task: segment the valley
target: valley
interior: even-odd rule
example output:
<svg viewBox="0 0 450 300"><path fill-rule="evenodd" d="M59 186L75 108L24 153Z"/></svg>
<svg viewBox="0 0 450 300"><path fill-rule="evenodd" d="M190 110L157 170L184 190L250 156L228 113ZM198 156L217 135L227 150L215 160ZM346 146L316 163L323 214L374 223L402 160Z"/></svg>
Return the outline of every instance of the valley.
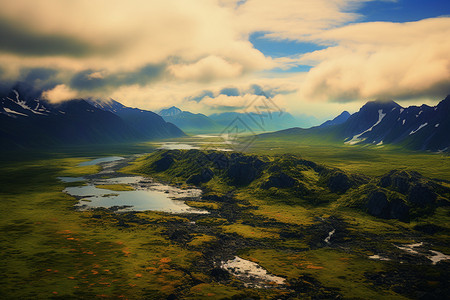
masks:
<svg viewBox="0 0 450 300"><path fill-rule="evenodd" d="M45 153L35 158L2 164L2 208L9 213L1 220L4 257L1 261L1 270L6 276L0 289L4 298L55 298L202 299L242 299L250 297L259 299L352 298L404 299L426 297L443 297L448 291L446 280L449 270L448 206L441 201L448 201L448 155L407 152L402 153L343 145L328 149L309 145L287 147L278 143L278 150L269 150L274 144L258 140L246 154L208 149L226 146L217 135L169 140L175 149L179 144L193 146L199 150L156 150L167 141L137 144L104 150L72 150L47 157ZM152 181L163 184L168 189L201 189L202 195L182 199L185 205L208 213L166 213L159 210L135 210L132 206L123 211L110 206L79 210L80 197L69 196L64 190L86 186L80 179L91 181L111 197L129 188L139 190ZM365 206L351 199L364 199L370 195L367 185L376 184L393 169L394 161L396 169L407 171L406 175L397 173L388 176L406 176L415 182L414 161L421 174L417 182L442 186L435 202L416 208L411 206L408 220L369 215ZM333 193L326 181L331 171L346 174L356 185L340 192L341 182ZM410 199L391 187L380 187L391 203L395 194L410 207ZM264 167L260 176L245 164L256 168L260 159ZM90 162L87 157L99 158L115 156L117 160L103 159ZM214 173L213 177L202 171L205 167ZM169 164L168 155L177 163ZM202 162L208 155L215 158ZM241 170L233 164L244 165ZM335 169L340 164L347 167Z"/></svg>

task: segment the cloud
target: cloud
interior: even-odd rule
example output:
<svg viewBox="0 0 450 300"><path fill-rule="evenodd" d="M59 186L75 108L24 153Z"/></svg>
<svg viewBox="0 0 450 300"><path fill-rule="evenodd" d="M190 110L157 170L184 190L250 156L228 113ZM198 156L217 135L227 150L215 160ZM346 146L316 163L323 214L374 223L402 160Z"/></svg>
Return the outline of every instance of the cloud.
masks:
<svg viewBox="0 0 450 300"><path fill-rule="evenodd" d="M208 90L204 90L199 93L198 93L193 96L188 96L185 100L192 101L200 102L203 98L208 97L212 98L214 97L214 93L212 91Z"/></svg>
<svg viewBox="0 0 450 300"><path fill-rule="evenodd" d="M0 40L5 41L0 44L0 51L15 54L31 56L42 56L61 55L79 57L101 50L105 51L111 49L111 48L98 49L90 44L75 37L66 36L62 34L46 34L33 31L32 28L28 28L18 23L8 21L4 19L0 19L0 28L3 28L0 32Z"/></svg>
<svg viewBox="0 0 450 300"><path fill-rule="evenodd" d="M179 80L198 81L208 81L224 78L236 78L248 72L271 67L271 60L253 47L238 27L234 26L234 12L228 7L219 5L218 1L204 0L183 1L177 0L158 1L136 0L131 4L120 1L99 0L93 1L82 0L72 1L49 0L45 1L19 0L17 1L1 1L0 20L2 29L0 36L5 42L0 45L0 63L11 78L18 75L23 67L47 67L56 65L67 73L77 74L90 70L100 71L108 74L133 72L141 69L148 65L171 65L171 74ZM122 84L130 84L125 79Z"/></svg>
<svg viewBox="0 0 450 300"><path fill-rule="evenodd" d="M220 57L214 56L209 56L191 64L179 64L173 65L169 67L170 72L176 77L181 79L190 80L210 81L214 79L223 78L230 78L239 76L243 71L243 66L238 63L231 63L224 59Z"/></svg>
<svg viewBox="0 0 450 300"><path fill-rule="evenodd" d="M64 84L56 85L53 89L44 91L42 94L42 98L48 100L53 103L57 103L77 98L77 96L78 96L76 91L72 90Z"/></svg>
<svg viewBox="0 0 450 300"><path fill-rule="evenodd" d="M434 19L402 24L384 22L347 25L363 18L355 11L368 0L190 0L135 0L131 3L117 0L43 0L0 0L2 7L0 11L0 37L4 41L0 46L0 76L3 81L23 80L40 84L55 99L62 99L75 92L77 96L112 97L129 105L152 109L175 105L194 111L209 111L230 105L237 108L246 96L264 94L284 99L288 108L302 109L302 103L308 100L349 101L362 98L391 97L396 99L419 95L430 96L439 94L448 88L449 18ZM267 57L252 45L248 37L255 32L264 33L264 38L275 40L291 40L316 43L329 48L308 54L275 58ZM299 65L313 66L310 72L281 72ZM232 86L240 91L232 96L220 95L220 90Z"/></svg>
<svg viewBox="0 0 450 300"><path fill-rule="evenodd" d="M306 63L311 63L316 65L308 74L301 87L302 98L335 101L353 101L359 99L391 99L398 100L413 97L442 97L450 92L450 39L450 18L436 18L406 23L396 23L380 22L355 24L336 29L323 32L315 37L323 43L336 43L336 46L306 54L301 59Z"/></svg>
<svg viewBox="0 0 450 300"><path fill-rule="evenodd" d="M93 91L98 90L102 91L124 85L131 85L136 84L141 85L145 85L156 80L156 79L161 78L165 70L166 66L161 64L157 65L148 64L148 65L142 67L137 70L125 72L107 73L107 71L103 71L85 70L78 73L73 76L70 82L70 87L79 90L89 90Z"/></svg>
<svg viewBox="0 0 450 300"><path fill-rule="evenodd" d="M318 33L323 30L336 27L344 24L348 22L357 20L361 16L353 12L357 7L371 0L335 0L331 1L327 0L286 0L282 1L272 0L249 0L236 8L239 24L243 31L248 33L257 32L266 32L265 37L275 39L303 40L310 35Z"/></svg>

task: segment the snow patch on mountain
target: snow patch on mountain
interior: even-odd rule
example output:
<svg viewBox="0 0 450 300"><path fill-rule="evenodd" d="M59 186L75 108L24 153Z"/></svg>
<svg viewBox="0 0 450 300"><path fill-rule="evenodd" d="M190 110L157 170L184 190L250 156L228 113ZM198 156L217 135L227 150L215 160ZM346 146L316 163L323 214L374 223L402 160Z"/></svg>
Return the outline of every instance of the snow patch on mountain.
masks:
<svg viewBox="0 0 450 300"><path fill-rule="evenodd" d="M428 123L423 123L425 124L421 124L417 129L410 132L409 135L415 134L417 132L424 127L428 125Z"/></svg>
<svg viewBox="0 0 450 300"><path fill-rule="evenodd" d="M378 110L379 117L378 115L378 121L373 125L371 127L364 131L359 134L353 136L352 139L344 143L347 144L352 145L356 144L365 140L365 138L360 138L362 135L368 132L372 131L372 129L380 123L386 115L387 114L382 112L384 111L382 109Z"/></svg>
<svg viewBox="0 0 450 300"><path fill-rule="evenodd" d="M21 115L27 117L28 117L28 115L21 113L18 112L5 107L5 109L4 107L5 112L14 114Z"/></svg>

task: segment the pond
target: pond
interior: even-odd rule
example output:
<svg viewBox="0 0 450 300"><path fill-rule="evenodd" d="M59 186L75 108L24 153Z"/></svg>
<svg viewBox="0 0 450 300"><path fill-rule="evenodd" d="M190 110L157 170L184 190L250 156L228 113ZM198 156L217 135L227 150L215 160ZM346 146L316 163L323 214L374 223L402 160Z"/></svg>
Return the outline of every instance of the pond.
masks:
<svg viewBox="0 0 450 300"><path fill-rule="evenodd" d="M194 199L201 196L201 190L197 189L183 189L155 182L151 179L140 176L133 176L123 175L119 173L111 172L110 174L111 178L99 178L95 176L77 177L58 177L61 181L71 183L69 182L85 181L86 185L68 187L63 190L68 194L74 196L80 199L75 206L78 210L87 210L95 208L108 208L118 212L133 211L144 211L148 210L172 213L185 213L206 214L208 211L191 207L185 204L184 199ZM89 162L92 164L102 164L110 168L112 167L106 163L119 160L110 157L103 159L97 159ZM117 191L112 185L125 185L133 187L133 190L121 190ZM105 188L98 187L103 185Z"/></svg>
<svg viewBox="0 0 450 300"><path fill-rule="evenodd" d="M108 157L98 158L96 159L80 163L79 166L86 166L95 165L103 163L116 161L124 159L123 157L115 156L112 156Z"/></svg>

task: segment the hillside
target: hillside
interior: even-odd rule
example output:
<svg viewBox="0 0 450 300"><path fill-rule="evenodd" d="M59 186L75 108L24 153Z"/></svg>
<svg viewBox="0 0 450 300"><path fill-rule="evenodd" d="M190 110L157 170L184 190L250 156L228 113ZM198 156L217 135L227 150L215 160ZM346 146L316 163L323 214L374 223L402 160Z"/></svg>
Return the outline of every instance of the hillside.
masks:
<svg viewBox="0 0 450 300"><path fill-rule="evenodd" d="M334 205L353 208L377 217L388 219L398 219L405 221L433 213L437 207L450 205L450 188L413 171L393 170L380 177L351 173L321 165L290 154L273 156L211 151L189 150L158 151L142 162L136 170L141 173L159 177L167 181L191 184L204 187L218 193L226 193L231 191L242 190L255 196L270 199L275 199L289 205Z"/></svg>

